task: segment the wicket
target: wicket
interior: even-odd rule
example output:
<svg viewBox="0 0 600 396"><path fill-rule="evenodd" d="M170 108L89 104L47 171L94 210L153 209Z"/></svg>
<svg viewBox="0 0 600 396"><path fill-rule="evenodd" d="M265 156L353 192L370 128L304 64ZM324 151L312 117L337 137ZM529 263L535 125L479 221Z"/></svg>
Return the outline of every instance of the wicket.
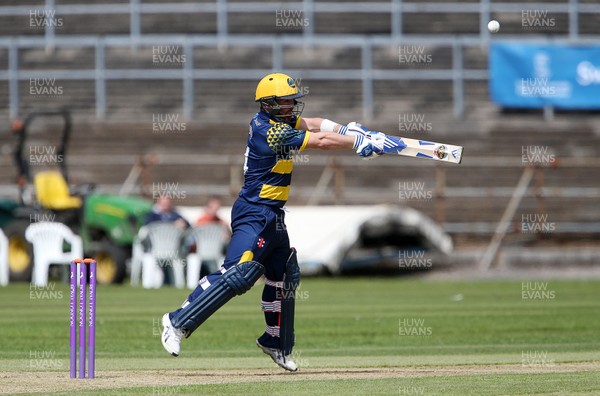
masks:
<svg viewBox="0 0 600 396"><path fill-rule="evenodd" d="M90 258L73 260L70 265L70 378L77 378L77 333L76 328L77 318L79 318L79 378L85 378L86 364L86 289L88 269L89 267L89 297L88 320L88 378L94 378L95 374L95 343L96 289L96 261ZM78 315L76 311L77 291L77 279L79 279L79 304Z"/></svg>

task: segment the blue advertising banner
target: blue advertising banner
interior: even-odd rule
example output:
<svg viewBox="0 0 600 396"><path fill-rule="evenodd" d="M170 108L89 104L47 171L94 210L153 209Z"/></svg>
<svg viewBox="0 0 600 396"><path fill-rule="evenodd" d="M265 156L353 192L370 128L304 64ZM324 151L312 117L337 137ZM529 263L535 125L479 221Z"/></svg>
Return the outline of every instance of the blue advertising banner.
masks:
<svg viewBox="0 0 600 396"><path fill-rule="evenodd" d="M489 81L491 97L494 102L504 107L521 108L540 108L548 106L564 109L600 109L600 46L587 45L583 46L550 44L546 45L500 42L491 44L489 57L490 77Z"/></svg>

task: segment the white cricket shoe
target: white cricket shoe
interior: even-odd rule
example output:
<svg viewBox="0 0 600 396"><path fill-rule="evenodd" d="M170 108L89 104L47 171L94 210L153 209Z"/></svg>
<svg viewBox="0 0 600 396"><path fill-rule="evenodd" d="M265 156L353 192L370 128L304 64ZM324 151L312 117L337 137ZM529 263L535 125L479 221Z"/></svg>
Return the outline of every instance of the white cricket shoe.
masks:
<svg viewBox="0 0 600 396"><path fill-rule="evenodd" d="M180 346L181 340L184 334L183 331L173 327L169 317L169 313L166 313L162 318L163 331L161 338L162 344L166 351L172 355L176 357L179 355L180 350Z"/></svg>
<svg viewBox="0 0 600 396"><path fill-rule="evenodd" d="M293 372L298 370L297 364L293 361L289 355L284 356L281 350L275 348L271 348L261 345L257 339L256 344L265 354L269 355L276 364L285 369Z"/></svg>

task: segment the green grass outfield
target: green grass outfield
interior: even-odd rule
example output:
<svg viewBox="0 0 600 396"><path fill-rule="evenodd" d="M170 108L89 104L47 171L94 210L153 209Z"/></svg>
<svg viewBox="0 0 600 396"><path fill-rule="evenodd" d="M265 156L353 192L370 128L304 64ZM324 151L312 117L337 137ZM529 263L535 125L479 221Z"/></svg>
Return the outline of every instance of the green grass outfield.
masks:
<svg viewBox="0 0 600 396"><path fill-rule="evenodd" d="M183 342L181 357L174 358L167 355L160 343L160 319L163 313L179 305L189 291L170 288L147 290L125 286L99 287L97 313L97 378L93 380L72 380L68 378L68 285L52 282L49 287L40 289L24 284L13 284L0 290L0 393L83 394L119 395L124 394L209 394L240 395L244 394L321 395L447 395L600 394L600 281L428 281L412 278L307 278L298 291L296 327L297 342L294 357L301 367L299 373L287 373L277 367L253 343L265 328L260 306L261 285L232 301Z"/></svg>

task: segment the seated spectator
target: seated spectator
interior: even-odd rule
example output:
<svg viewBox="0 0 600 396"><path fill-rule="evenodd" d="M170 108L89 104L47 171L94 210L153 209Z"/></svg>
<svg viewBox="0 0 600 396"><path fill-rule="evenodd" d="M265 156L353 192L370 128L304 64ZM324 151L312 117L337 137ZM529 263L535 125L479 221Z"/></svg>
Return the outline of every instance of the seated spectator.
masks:
<svg viewBox="0 0 600 396"><path fill-rule="evenodd" d="M218 197L210 197L204 209L204 212L200 215L196 221L195 225L196 227L212 223L220 224L224 226L228 229L228 223L223 220L218 216L218 212L221 207L221 201Z"/></svg>
<svg viewBox="0 0 600 396"><path fill-rule="evenodd" d="M222 253L225 255L229 240L231 235L229 225L229 224L217 215L221 207L221 200L215 196L211 196L208 200L203 212L197 219L194 226L196 227L200 227L208 225L218 225L222 227L223 231L222 237L223 243ZM201 270L201 276L207 275L213 271L208 268L217 268L222 263L215 263L209 262L207 263L202 263ZM197 247L191 241L188 244L190 252L196 252Z"/></svg>
<svg viewBox="0 0 600 396"><path fill-rule="evenodd" d="M147 225L154 222L173 222L178 227L184 229L188 229L190 226L189 222L182 217L173 207L170 197L162 196L157 198L151 212L146 217L144 225ZM173 277L171 264L161 263L160 266L164 274L164 284L173 284ZM146 239L141 241L141 245L146 252L150 250L150 241Z"/></svg>
<svg viewBox="0 0 600 396"><path fill-rule="evenodd" d="M147 216L145 222L146 225L157 221L162 221L173 222L179 227L185 229L189 228L190 224L178 213L174 210L170 197L164 196L157 199L155 204L151 212Z"/></svg>

